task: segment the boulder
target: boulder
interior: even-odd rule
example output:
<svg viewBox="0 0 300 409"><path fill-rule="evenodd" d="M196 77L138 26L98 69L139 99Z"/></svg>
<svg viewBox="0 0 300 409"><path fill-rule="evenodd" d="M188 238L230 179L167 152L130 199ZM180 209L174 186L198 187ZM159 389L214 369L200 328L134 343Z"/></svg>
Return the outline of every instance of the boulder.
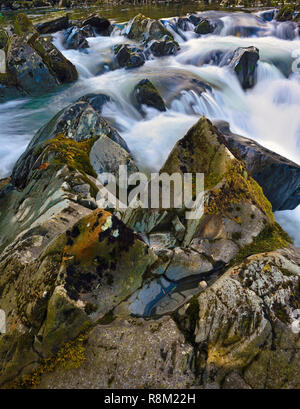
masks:
<svg viewBox="0 0 300 409"><path fill-rule="evenodd" d="M142 50L136 47L124 44L123 45L115 47L114 51L115 53L115 59L117 64L119 68L124 68L124 67L129 69L138 67L144 64L145 62L145 58L144 54Z"/></svg>
<svg viewBox="0 0 300 409"><path fill-rule="evenodd" d="M259 51L257 48L250 46L252 47L241 47L235 50L231 61L229 65L235 72L243 89L247 89L252 88L255 84L256 80L257 66L257 62L259 59Z"/></svg>
<svg viewBox="0 0 300 409"><path fill-rule="evenodd" d="M158 91L152 83L152 82L147 79L143 79L136 85L133 91L133 95L134 103L138 110L142 112L142 105L146 105L154 108L160 111L166 111L165 103L164 102Z"/></svg>
<svg viewBox="0 0 300 409"><path fill-rule="evenodd" d="M238 153L240 157L244 160L249 171L253 177L260 185L263 189L264 193L272 205L273 211L284 210L291 210L296 208L300 203L300 166L285 158L265 148L253 140L249 139L231 132L228 123L221 121L216 121L215 124L223 134L231 148Z"/></svg>
<svg viewBox="0 0 300 409"><path fill-rule="evenodd" d="M214 31L214 27L207 19L203 19L197 26L195 29L195 32L198 34L203 35L211 33Z"/></svg>
<svg viewBox="0 0 300 409"><path fill-rule="evenodd" d="M69 19L68 15L65 16L45 21L41 23L36 24L35 27L37 31L41 34L48 34L55 33L55 32L67 29L69 26Z"/></svg>
<svg viewBox="0 0 300 409"><path fill-rule="evenodd" d="M62 53L51 43L51 39L47 37L41 37L31 22L25 14L19 14L16 19L14 29L15 34L10 36L6 46L6 59L5 63L7 72L0 79L0 97L4 99L14 97L21 95L39 95L53 90L62 83L66 83L74 81L78 78L78 74L74 65L64 57Z"/></svg>
<svg viewBox="0 0 300 409"><path fill-rule="evenodd" d="M13 35L10 39L7 51L7 69L12 76L16 79L17 84L20 84L25 93L31 95L42 94L53 90L60 84L43 60L33 48L21 37Z"/></svg>
<svg viewBox="0 0 300 409"><path fill-rule="evenodd" d="M149 42L153 40L168 40L172 41L174 40L173 36L170 31L167 30L161 21L148 18L141 14L139 14L129 21L124 30L124 35L130 39L135 41L140 42L145 45Z"/></svg>
<svg viewBox="0 0 300 409"><path fill-rule="evenodd" d="M97 34L104 36L109 36L111 32L112 28L110 21L103 17L96 15L92 15L85 19L82 23L82 27L89 25L90 26L94 28Z"/></svg>
<svg viewBox="0 0 300 409"><path fill-rule="evenodd" d="M46 146L48 146L47 155L51 153L53 148L58 145L64 156L69 144L72 147L74 140L74 150L86 141L89 147L88 152L89 153L93 145L100 137L105 136L109 138L118 145L128 152L129 150L125 141L121 137L116 130L109 126L96 109L98 105L92 105L96 98L92 95L86 96L62 110L48 123L39 130L32 140L23 154L17 162L12 173L12 178L16 186L20 187L24 187L27 183L35 169L43 163L47 161L43 152ZM88 167L89 173L96 177L97 175L93 168L89 163ZM49 141L53 141L57 135L62 135L56 143L54 142L49 145ZM85 161L87 157L78 160ZM88 103L91 99L92 104Z"/></svg>
<svg viewBox="0 0 300 409"><path fill-rule="evenodd" d="M177 42L176 42L172 40L153 40L148 43L148 45L146 49L146 53L150 53L157 57L172 55L176 55L177 52L180 48Z"/></svg>

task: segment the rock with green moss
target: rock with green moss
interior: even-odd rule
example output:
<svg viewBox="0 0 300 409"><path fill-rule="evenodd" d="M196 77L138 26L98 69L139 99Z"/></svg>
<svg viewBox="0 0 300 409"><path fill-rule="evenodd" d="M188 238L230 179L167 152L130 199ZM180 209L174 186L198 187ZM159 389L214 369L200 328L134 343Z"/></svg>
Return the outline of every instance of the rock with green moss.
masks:
<svg viewBox="0 0 300 409"><path fill-rule="evenodd" d="M49 34L66 29L69 27L69 19L68 15L60 17L53 19L44 21L35 25L36 30L41 34Z"/></svg>
<svg viewBox="0 0 300 409"><path fill-rule="evenodd" d="M44 126L39 130L32 140L23 154L17 162L14 168L12 175L15 184L20 187L24 185L30 176L37 163L47 162L46 157L58 143L61 154L65 159L68 149L74 149L74 154L79 150L79 154L75 156L81 161L86 162L93 145L100 137L105 136L109 138L127 152L129 152L128 146L115 129L110 126L102 117L98 111L101 109L100 98L103 104L110 99L106 96L96 95L91 95L82 98L64 109L57 114ZM61 140L48 143L47 141L51 141L59 134L63 136ZM96 177L95 171L89 163L90 174ZM81 150L87 148L86 157L82 157ZM47 150L43 149L48 146ZM76 168L76 165L71 165Z"/></svg>
<svg viewBox="0 0 300 409"><path fill-rule="evenodd" d="M254 178L260 185L263 189L264 193L272 205L273 211L284 210L291 210L296 208L300 203L299 189L300 183L300 166L293 162L265 148L253 140L249 139L231 132L228 123L223 121L214 121L217 128L222 132L232 149L236 151L245 162L248 169Z"/></svg>
<svg viewBox="0 0 300 409"><path fill-rule="evenodd" d="M161 21L148 18L141 14L139 14L129 21L124 30L124 33L129 39L146 44L152 40L162 40L166 37L170 40L174 40L173 36L170 31L167 30Z"/></svg>
<svg viewBox="0 0 300 409"><path fill-rule="evenodd" d="M6 46L6 57L7 77L0 76L0 85L2 85L0 95L3 99L15 94L15 96L22 95L39 95L53 90L63 83L67 83L77 80L78 74L74 65L64 57L60 51L52 44L50 38L41 38L39 34L28 17L24 14L19 14L16 18L14 26L14 33L8 40Z"/></svg>
<svg viewBox="0 0 300 409"><path fill-rule="evenodd" d="M126 69L135 68L141 66L145 63L145 57L143 52L140 48L132 46L126 44L122 44L124 45L118 46L114 49L115 56L115 60L118 67L123 68L128 68Z"/></svg>
<svg viewBox="0 0 300 409"><path fill-rule="evenodd" d="M143 79L134 87L133 94L134 104L139 111L143 112L142 105L145 105L156 109L160 111L166 111L166 109L164 101L155 87L151 81L147 79Z"/></svg>
<svg viewBox="0 0 300 409"><path fill-rule="evenodd" d="M197 25L196 29L195 27L195 32L198 34L202 35L209 34L213 32L215 27L208 21L210 20L204 19Z"/></svg>

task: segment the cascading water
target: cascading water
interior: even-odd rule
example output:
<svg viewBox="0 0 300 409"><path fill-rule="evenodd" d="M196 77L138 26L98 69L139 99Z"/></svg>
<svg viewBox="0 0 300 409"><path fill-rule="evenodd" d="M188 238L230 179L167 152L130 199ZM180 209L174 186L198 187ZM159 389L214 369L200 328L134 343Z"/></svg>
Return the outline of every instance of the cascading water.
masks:
<svg viewBox="0 0 300 409"><path fill-rule="evenodd" d="M77 67L80 78L76 83L50 95L40 98L12 101L0 104L0 178L9 175L13 165L37 130L58 111L84 94L100 92L111 96L112 101L104 106L102 115L117 128L131 150L138 164L148 170L159 170L177 140L203 115L212 120L221 119L229 122L231 131L249 137L299 164L300 154L300 74L292 72L291 67L300 49L300 42L296 26L292 23L278 23L270 18L272 12L253 14L213 12L201 13L217 22L214 34L198 37L193 31L194 26L188 25L185 32L176 26L174 18L162 20L180 44L181 50L176 56L149 59L142 67L133 70L113 69L113 45L131 42L117 31L110 37L88 38L90 48L84 51L65 50L62 44L62 33L54 35L54 43ZM253 89L244 92L235 74L226 66L226 59L237 47L257 46L260 53L257 74L257 82ZM162 113L147 107L145 118L131 105L131 93L137 82L146 77L156 85L167 102L168 110ZM279 212L276 216L295 240L296 245L300 246L300 208L293 211Z"/></svg>

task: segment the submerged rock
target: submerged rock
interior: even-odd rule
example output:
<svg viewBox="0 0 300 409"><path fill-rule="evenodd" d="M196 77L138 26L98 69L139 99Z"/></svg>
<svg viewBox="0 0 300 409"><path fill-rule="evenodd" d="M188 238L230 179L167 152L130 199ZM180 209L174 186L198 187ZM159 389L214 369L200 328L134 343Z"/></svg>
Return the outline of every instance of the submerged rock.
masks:
<svg viewBox="0 0 300 409"><path fill-rule="evenodd" d="M257 62L259 59L259 51L257 48L250 46L252 47L241 47L235 50L232 59L230 63L230 67L233 68L240 82L243 89L247 89L251 88L255 85L256 79Z"/></svg>
<svg viewBox="0 0 300 409"><path fill-rule="evenodd" d="M260 185L263 189L264 193L272 205L273 211L282 210L291 210L296 208L300 203L300 166L285 158L265 148L256 142L252 140L230 132L228 123L217 120L215 124L222 133L233 150L237 151L246 164L248 169L254 178Z"/></svg>
<svg viewBox="0 0 300 409"><path fill-rule="evenodd" d="M142 105L146 105L154 108L160 111L166 111L165 103L164 102L158 91L152 83L152 82L147 79L142 79L135 87L133 93L134 102L138 110L142 112Z"/></svg>

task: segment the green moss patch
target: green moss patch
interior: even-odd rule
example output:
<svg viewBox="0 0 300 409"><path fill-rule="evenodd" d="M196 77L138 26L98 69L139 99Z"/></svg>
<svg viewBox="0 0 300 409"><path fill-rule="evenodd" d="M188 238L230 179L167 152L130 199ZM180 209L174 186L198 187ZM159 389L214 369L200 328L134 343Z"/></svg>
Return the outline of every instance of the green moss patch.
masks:
<svg viewBox="0 0 300 409"><path fill-rule="evenodd" d="M286 247L293 242L292 241L288 234L284 231L278 223L274 222L273 224L266 226L262 232L258 236L254 238L252 243L243 247L231 262L231 265L235 265L240 263L248 257L252 255L261 253L274 251L280 248Z"/></svg>

